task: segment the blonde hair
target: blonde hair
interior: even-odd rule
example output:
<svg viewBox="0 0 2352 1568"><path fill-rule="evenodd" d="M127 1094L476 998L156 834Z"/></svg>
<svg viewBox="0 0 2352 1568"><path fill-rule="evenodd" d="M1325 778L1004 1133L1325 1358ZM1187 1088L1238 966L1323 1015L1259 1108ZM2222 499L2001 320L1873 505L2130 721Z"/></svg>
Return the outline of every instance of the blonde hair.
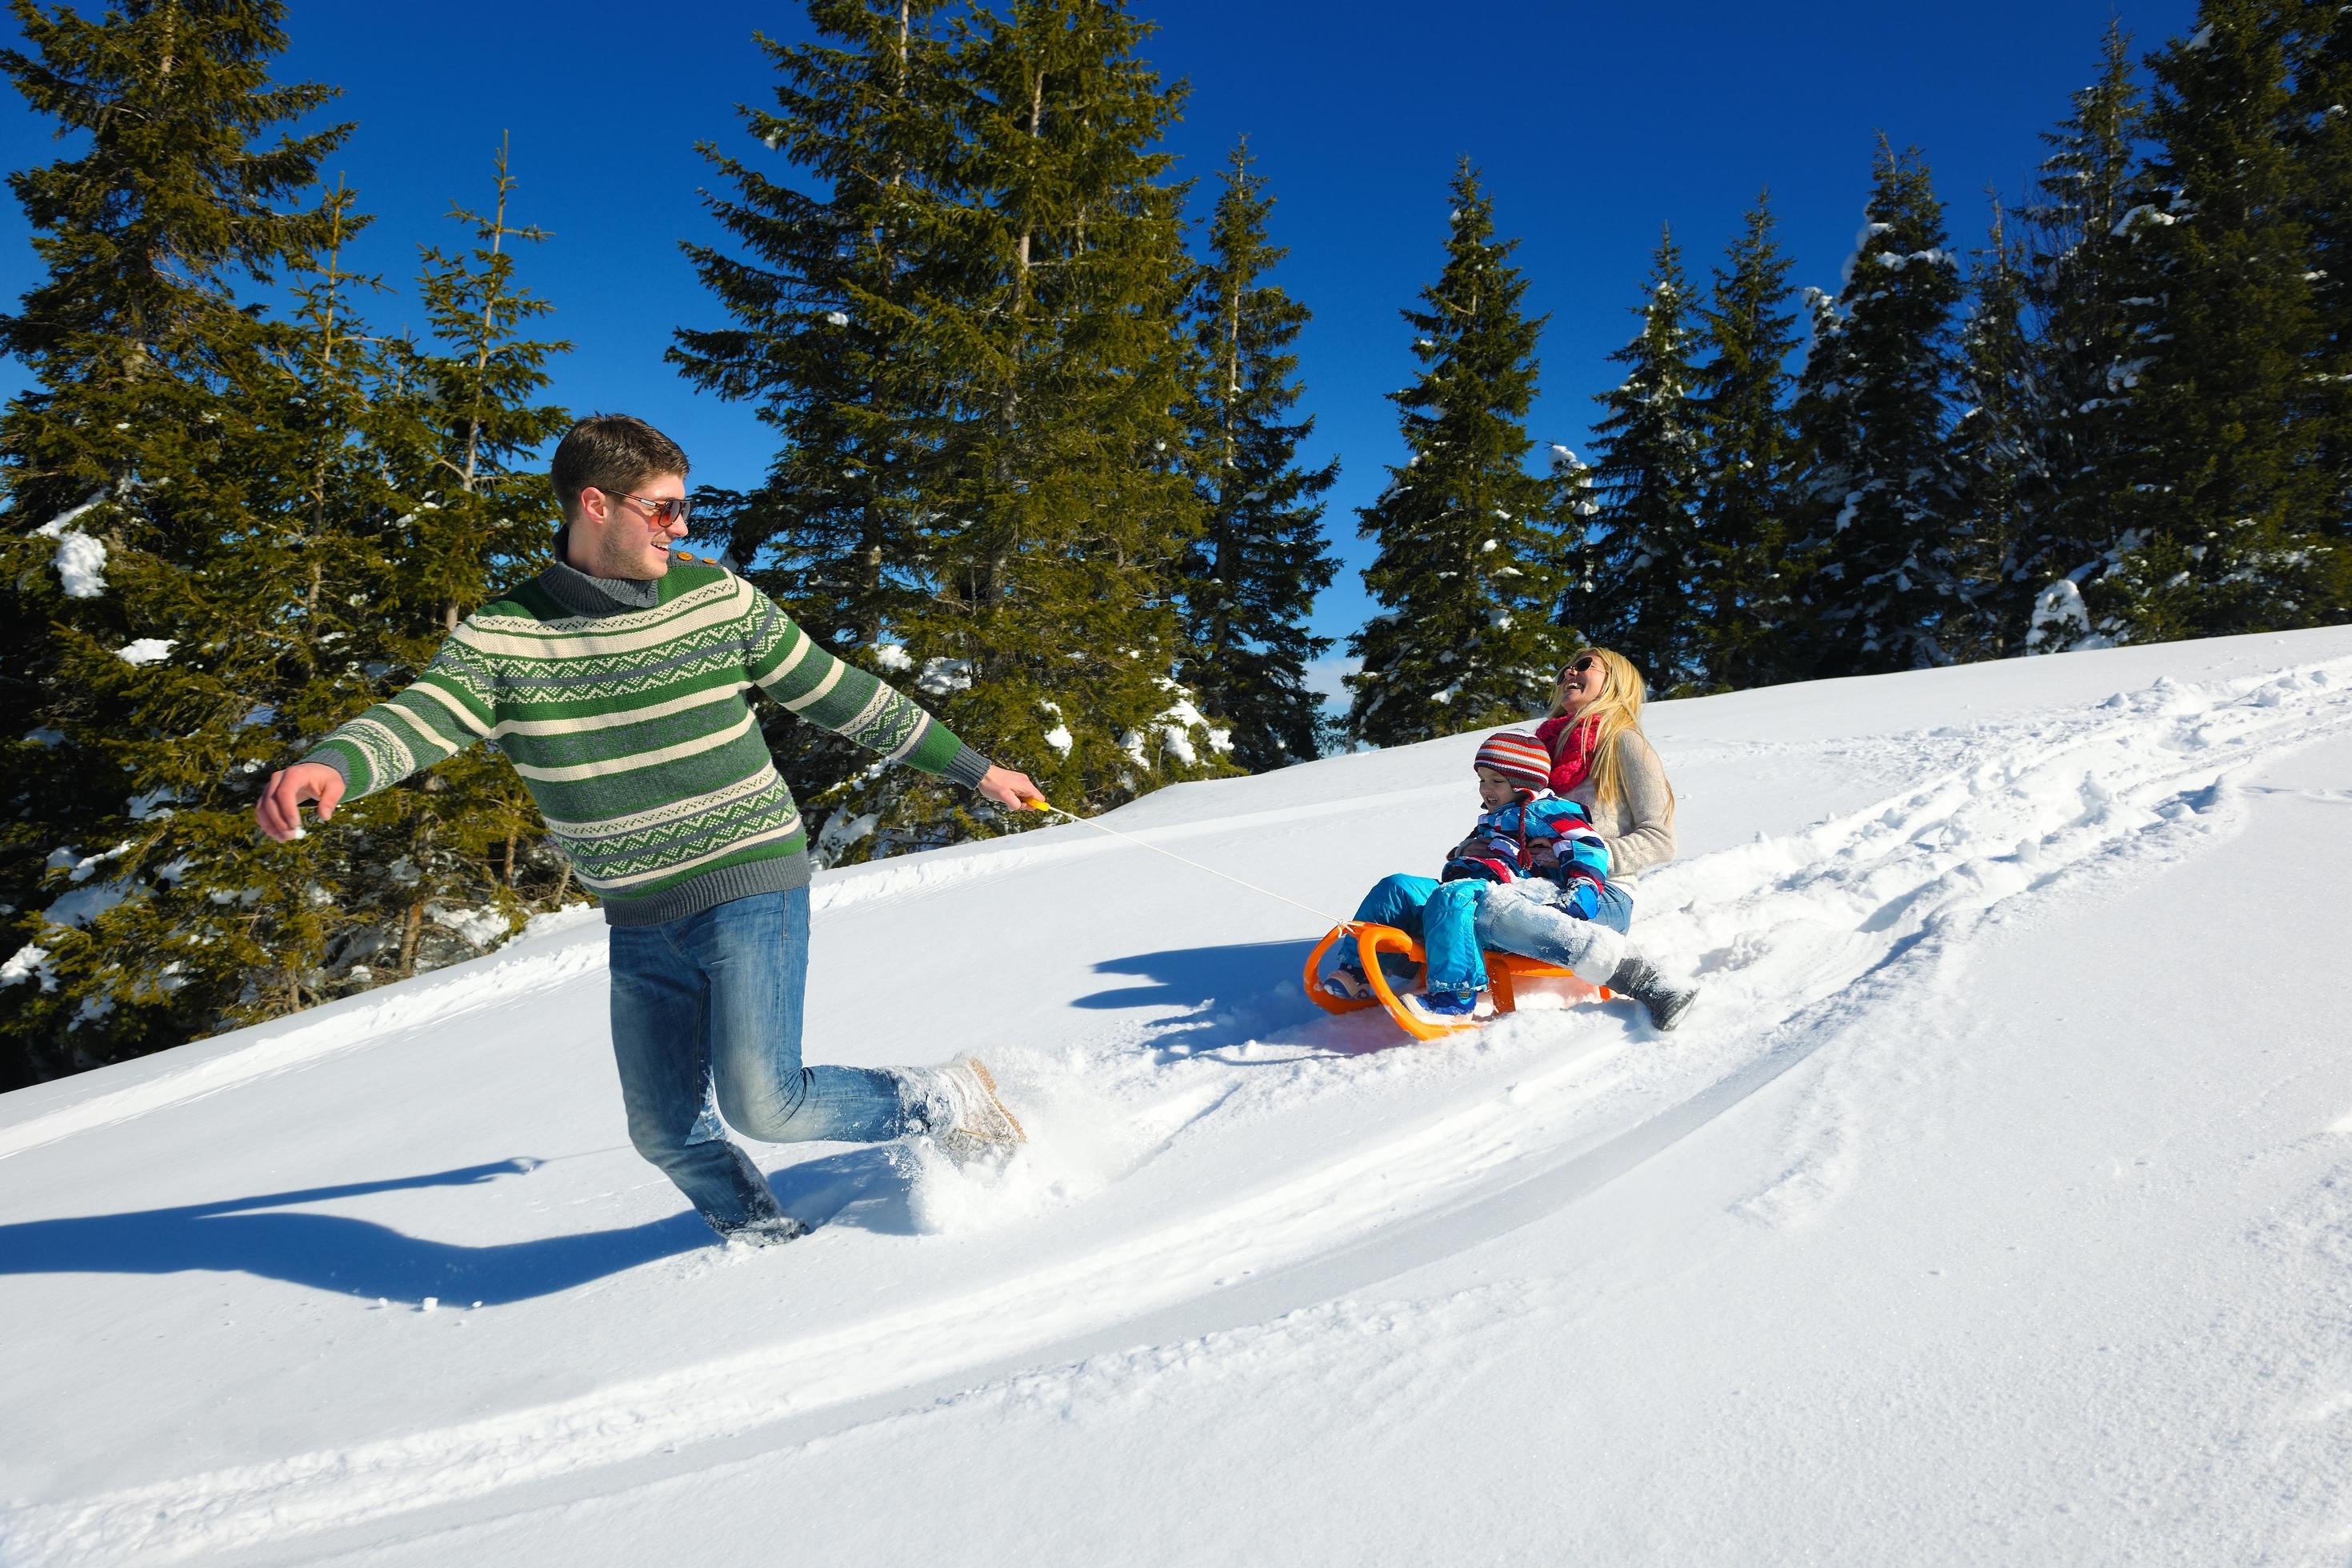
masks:
<svg viewBox="0 0 2352 1568"><path fill-rule="evenodd" d="M1619 738L1628 731L1643 734L1639 716L1647 693L1643 678L1629 659L1612 650L1589 647L1579 649L1568 661L1570 666L1589 655L1598 660L1604 675L1601 693L1577 713L1577 722L1598 721L1590 753L1595 805L1612 805L1623 797ZM1557 683L1550 716L1560 717L1570 712L1565 693ZM1669 813L1673 810L1673 792L1668 784Z"/></svg>

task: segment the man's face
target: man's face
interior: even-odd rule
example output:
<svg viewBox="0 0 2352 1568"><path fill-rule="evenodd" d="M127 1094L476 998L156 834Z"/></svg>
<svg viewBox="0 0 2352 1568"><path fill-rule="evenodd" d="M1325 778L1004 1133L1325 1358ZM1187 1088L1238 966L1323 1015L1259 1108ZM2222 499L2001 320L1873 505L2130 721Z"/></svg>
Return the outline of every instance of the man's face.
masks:
<svg viewBox="0 0 2352 1568"><path fill-rule="evenodd" d="M588 568L593 575L638 581L656 580L665 576L670 564L669 545L688 533L688 522L682 516L664 524L654 512L664 499L682 500L687 492L684 474L667 474L647 479L621 491L607 492L592 487L581 492L581 521L575 526L593 564Z"/></svg>

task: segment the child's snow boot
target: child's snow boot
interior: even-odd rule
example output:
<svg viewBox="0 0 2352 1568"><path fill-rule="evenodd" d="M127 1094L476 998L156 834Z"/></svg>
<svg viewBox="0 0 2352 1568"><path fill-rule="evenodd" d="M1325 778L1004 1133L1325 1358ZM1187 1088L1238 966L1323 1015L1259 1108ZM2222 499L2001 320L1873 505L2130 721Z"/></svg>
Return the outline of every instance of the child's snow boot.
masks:
<svg viewBox="0 0 2352 1568"><path fill-rule="evenodd" d="M927 1076L945 1104L929 1129L943 1151L954 1159L964 1160L984 1153L1006 1151L1026 1141L1023 1128L1000 1099L993 1077L981 1059L965 1053Z"/></svg>
<svg viewBox="0 0 2352 1568"><path fill-rule="evenodd" d="M1400 994L1399 1001L1405 1009L1426 1022L1453 1026L1466 1026L1492 1014L1493 1008L1480 992Z"/></svg>
<svg viewBox="0 0 2352 1568"><path fill-rule="evenodd" d="M1353 963L1342 963L1323 978L1322 984L1325 993L1336 998L1348 1001L1370 1001L1375 999L1375 994L1363 969Z"/></svg>
<svg viewBox="0 0 2352 1568"><path fill-rule="evenodd" d="M1668 983L1652 962L1629 950L1605 983L1610 991L1633 998L1643 1005L1654 1026L1662 1031L1672 1030L1696 996L1696 988L1676 988Z"/></svg>

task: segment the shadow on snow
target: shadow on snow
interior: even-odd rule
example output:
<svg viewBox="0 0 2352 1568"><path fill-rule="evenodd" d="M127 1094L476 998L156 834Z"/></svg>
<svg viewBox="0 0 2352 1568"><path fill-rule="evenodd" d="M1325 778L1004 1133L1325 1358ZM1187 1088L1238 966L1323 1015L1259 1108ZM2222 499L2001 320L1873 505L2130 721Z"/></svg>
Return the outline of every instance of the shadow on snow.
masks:
<svg viewBox="0 0 2352 1568"><path fill-rule="evenodd" d="M1301 972L1314 942L1291 940L1167 950L1103 961L1093 966L1097 973L1139 977L1145 983L1108 989L1074 999L1076 1007L1109 1011L1134 1008L1175 1011L1145 1026L1144 1042L1163 1062L1203 1057L1236 1066L1277 1065L1312 1056L1346 1057L1397 1044L1401 1037L1385 1021L1328 1018L1301 993ZM1236 1048L1263 1042L1289 1047L1282 1056L1263 1055L1264 1047L1239 1055ZM1297 1037L1307 1026L1317 1026L1312 1040Z"/></svg>
<svg viewBox="0 0 2352 1568"><path fill-rule="evenodd" d="M481 1246L453 1244L411 1236L371 1219L295 1210L294 1206L406 1189L477 1184L530 1172L537 1162L516 1158L397 1179L341 1184L121 1214L71 1216L0 1225L0 1276L58 1273L157 1275L188 1271L239 1272L339 1294L413 1303L433 1295L455 1306L508 1304L562 1291L627 1269L715 1245L710 1230L689 1209L631 1226ZM873 1146L801 1163L771 1173L781 1207L812 1226L834 1223L885 1233L914 1233L906 1172L887 1146Z"/></svg>

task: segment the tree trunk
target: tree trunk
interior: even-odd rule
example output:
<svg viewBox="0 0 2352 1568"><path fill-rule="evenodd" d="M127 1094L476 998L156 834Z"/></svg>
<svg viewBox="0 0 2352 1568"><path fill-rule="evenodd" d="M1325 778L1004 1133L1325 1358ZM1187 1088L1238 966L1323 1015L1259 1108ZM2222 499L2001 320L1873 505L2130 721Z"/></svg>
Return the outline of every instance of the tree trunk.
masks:
<svg viewBox="0 0 2352 1568"><path fill-rule="evenodd" d="M404 978L413 975L416 951L420 938L425 909L424 901L420 900L410 904L404 918L398 967L399 975Z"/></svg>

